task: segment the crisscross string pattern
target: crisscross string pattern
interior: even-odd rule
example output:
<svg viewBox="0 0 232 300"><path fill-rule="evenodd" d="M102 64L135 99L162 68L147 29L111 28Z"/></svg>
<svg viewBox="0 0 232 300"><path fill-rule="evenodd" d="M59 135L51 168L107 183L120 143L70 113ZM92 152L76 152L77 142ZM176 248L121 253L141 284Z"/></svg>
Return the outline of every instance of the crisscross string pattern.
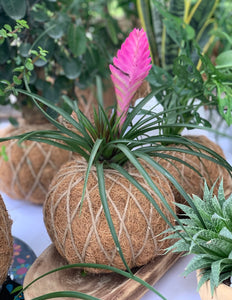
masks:
<svg viewBox="0 0 232 300"><path fill-rule="evenodd" d="M11 228L12 222L9 216L2 198L0 195L0 285L4 282L7 276L8 270L10 266L12 258L13 252L13 238L11 232Z"/></svg>
<svg viewBox="0 0 232 300"><path fill-rule="evenodd" d="M223 178L224 187L225 195L231 194L232 190L232 180L227 170L216 163L204 158L198 157L194 155L183 153L176 151L167 151L163 153L165 153L173 156L185 162L191 166L191 168L183 164L172 159L167 159L167 160L156 157L155 160L164 166L174 177L191 197L193 193L201 198L203 197L204 181L205 179L210 189L217 179L218 180L215 187L216 194L221 180ZM186 136L188 139L206 146L217 153L224 158L225 158L224 154L220 146L210 140L204 136ZM170 184L177 202L183 203L187 204L185 199L182 197L173 184ZM210 155L204 151L191 147L195 151L201 152L208 155ZM171 146L179 147L183 149L190 149L182 145L177 146L172 144ZM196 169L200 174L200 175L195 171Z"/></svg>
<svg viewBox="0 0 232 300"><path fill-rule="evenodd" d="M28 200L41 205L45 200L48 188L49 185L55 173L57 172L61 165L69 160L71 156L69 152L47 144L33 141L26 141L19 145L17 140L10 140L10 141L2 143L6 145L6 152L8 157L8 161L4 161L4 159L0 156L0 189L12 198ZM37 125L36 127L30 126L26 126L17 130L11 131L11 136L34 130L41 130L47 129L47 126Z"/></svg>
<svg viewBox="0 0 232 300"><path fill-rule="evenodd" d="M83 159L79 158L62 166L59 171L53 179L49 189L48 196L44 205L44 219L47 230L51 238L60 254L67 259L69 263L76 263L80 262L105 264L124 269L125 267L122 262L111 235L103 209L98 189L98 181L94 165L91 170L83 203L81 203L81 199L87 164ZM104 175L107 199L112 219L125 259L130 267L139 266L145 264L158 255L162 254L164 249L171 244L169 240L161 240L163 236L157 236L167 228L167 225L147 198L125 178L115 170L109 169L104 169ZM174 198L168 182L161 174L157 173L148 166L143 163L147 171L166 199L174 211ZM129 162L126 166L127 170L149 193L153 197L169 218L173 222L166 209L161 205L160 200L155 193L146 183L143 178L133 166ZM90 272L100 272L103 270L91 269Z"/></svg>

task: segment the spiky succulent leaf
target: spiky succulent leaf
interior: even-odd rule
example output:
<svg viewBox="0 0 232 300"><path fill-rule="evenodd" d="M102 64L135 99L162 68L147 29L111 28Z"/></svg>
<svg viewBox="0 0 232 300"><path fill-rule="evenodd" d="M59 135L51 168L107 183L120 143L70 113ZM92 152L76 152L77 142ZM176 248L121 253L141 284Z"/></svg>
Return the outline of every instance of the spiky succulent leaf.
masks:
<svg viewBox="0 0 232 300"><path fill-rule="evenodd" d="M209 280L210 276L210 270L205 270L204 273L200 272L200 278L198 282L197 291L199 291L202 285Z"/></svg>
<svg viewBox="0 0 232 300"><path fill-rule="evenodd" d="M120 50L117 51L117 56L113 58L113 65L110 65L111 77L114 84L117 101L117 116L121 117L120 124L122 124L125 120L127 112L129 108L130 103L135 93L142 83L145 78L148 74L151 67L151 60L149 46L146 34L143 29L140 30L135 28L129 35L128 37L122 45Z"/></svg>
<svg viewBox="0 0 232 300"><path fill-rule="evenodd" d="M232 246L232 233L228 228L224 227L223 227L219 233L219 236L223 238L228 241Z"/></svg>
<svg viewBox="0 0 232 300"><path fill-rule="evenodd" d="M185 231L179 226L175 226L173 233L176 237L177 232L182 234L177 241L168 251L182 252L184 248L190 254L194 254L196 255L187 266L183 275L187 275L193 271L201 269L202 274L198 285L198 289L205 281L210 280L211 293L222 281L222 280L230 277L232 273L232 195L225 199L223 185L223 181L221 181L217 195L214 195L214 189L215 185L209 190L205 184L203 200L196 196L193 196L193 200L195 204L198 214L192 209L183 205L180 206L184 213L182 222ZM199 220L199 215L203 218L205 226L204 228L201 222Z"/></svg>
<svg viewBox="0 0 232 300"><path fill-rule="evenodd" d="M192 272L197 270L200 269L205 269L209 268L209 267L212 263L212 258L209 256L205 254L200 254L198 255L193 257L193 258L189 263L185 269L184 275L186 276Z"/></svg>
<svg viewBox="0 0 232 300"><path fill-rule="evenodd" d="M232 194L223 204L223 205L222 209L223 213L224 216L227 221L226 221L228 228L232 228Z"/></svg>
<svg viewBox="0 0 232 300"><path fill-rule="evenodd" d="M220 277L221 265L223 261L223 259L221 260L219 260L212 263L211 272L211 277L215 285L218 286L220 281Z"/></svg>

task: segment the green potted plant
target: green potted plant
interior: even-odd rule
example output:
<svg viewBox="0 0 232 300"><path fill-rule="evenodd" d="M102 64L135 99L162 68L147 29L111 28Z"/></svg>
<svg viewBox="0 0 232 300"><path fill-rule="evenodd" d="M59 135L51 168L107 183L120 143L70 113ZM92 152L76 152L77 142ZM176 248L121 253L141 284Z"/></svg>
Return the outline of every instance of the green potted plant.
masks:
<svg viewBox="0 0 232 300"><path fill-rule="evenodd" d="M232 92L229 82L232 78L231 73L231 56L230 51L225 51L212 60L207 55L211 55L211 49L215 37L212 33L218 22L213 16L216 12L220 2L220 10L226 12L224 1L212 1L208 7L206 1L142 1L137 1L137 7L142 24L147 32L154 64L147 78L152 90L161 89L155 96L165 117L163 121L167 127L162 129L164 136L177 135L209 147L211 142L204 136L195 136L189 131L188 137L182 134L188 130L196 128L201 129L207 127L210 131L215 120L210 120L210 111L218 111L220 120L226 120L227 124L231 125L231 117L230 100ZM177 150L175 156L188 162L190 167L184 167L176 161L158 159L161 164L171 172L189 194L196 192L195 187L191 182L195 176L197 186L202 190L196 193L200 196L202 196L204 181L203 176L209 185L218 178L205 167L201 168L202 164L196 156L187 155ZM203 175L197 178L196 172L189 170L193 167ZM171 144L169 154L173 154L171 147L178 147L177 144ZM214 150L222 155L219 148L215 146ZM175 196L181 197L174 189ZM229 190L230 184L225 189ZM207 167L208 163L202 163Z"/></svg>
<svg viewBox="0 0 232 300"><path fill-rule="evenodd" d="M169 226L173 227L175 221L182 225L175 212L173 193L169 185L169 180L191 206L195 207L194 203L183 188L167 169L157 162L156 158L170 159L191 166L182 159L176 159L175 155L165 154L168 149L167 145L171 143L184 145L188 148L181 149L176 146L171 149L206 159L230 171L231 167L224 158L208 147L196 142L188 140L177 135L163 135L164 130L167 126L163 117L166 111L158 113L147 110L144 106L152 97L160 92L162 88L152 92L133 108L129 109L131 99L151 67L147 40L144 30L134 29L114 59L111 70L117 98L117 106L108 112L99 104L92 123L80 110L77 103L66 98L67 104L73 112L71 115L60 107L55 106L46 99L38 95L31 93L29 85L25 82L28 91L17 89L18 92L30 96L38 107L58 130L50 130L32 131L17 136L1 138L1 142L17 138L21 144L26 140L36 141L53 145L69 151L75 153L74 160L62 166L60 170L54 177L48 193L47 200L44 205L44 218L49 233L59 253L71 263L76 262L82 262L81 266L89 270L93 267L90 261L126 269L130 273L131 267L146 263L156 255L162 253L163 245L159 245L155 239L157 226L156 220L159 220L159 228ZM55 110L66 122L61 123L49 115L36 101ZM144 224L145 232L138 225L138 217L142 217L140 224ZM161 130L159 134L152 134L156 129ZM146 252L152 247L151 256ZM135 230L130 229L131 220ZM141 256L145 253L145 262ZM131 206L133 214L129 215ZM198 174L200 173L192 167Z"/></svg>
<svg viewBox="0 0 232 300"><path fill-rule="evenodd" d="M150 78L147 78L148 82L154 87L166 85L165 90L165 95L162 93L157 95L157 101L161 103L166 108L172 108L176 105L176 115L173 116L178 124L180 117L183 122L193 122L199 125L209 126L206 120L194 110L184 114L181 113L182 105L186 107L194 103L210 110L221 110L220 114L223 115L222 111L228 104L221 108L222 100L215 104L214 101L209 101L209 96L208 91L217 90L212 96L220 98L224 91L223 85L217 86L213 80L214 74L219 75L218 70L223 70L217 80L219 84L222 80L225 84L229 79L231 60L231 54L230 49L231 45L230 36L231 30L228 3L227 1L211 1L210 4L205 1L177 1L173 0L163 1L151 1L137 0L137 8L141 22L148 35L154 65ZM215 52L215 44L221 42L225 47L221 47ZM173 129L170 128L166 129L177 133L182 131L181 127ZM228 76L223 78L222 72ZM226 118L230 117L229 110ZM205 60L205 53L209 59ZM200 93L203 89L205 93ZM228 102L228 97L224 100ZM222 69L227 67L226 71ZM182 90L185 84L184 91ZM228 124L231 122L227 120Z"/></svg>
<svg viewBox="0 0 232 300"><path fill-rule="evenodd" d="M176 204L183 212L181 219L183 227L177 226L170 230L173 233L167 238L174 238L178 240L167 250L175 252L184 252L185 255L194 254L194 256L185 269L184 275L188 275L190 272L197 271L198 285L198 289L202 300L207 300L211 299L218 300L223 299L228 300L232 298L231 277L232 273L231 266L232 237L231 230L231 226L232 218L231 211L232 195L225 198L223 186L223 182L221 181L217 196L214 192L214 185L210 190L205 183L203 199L195 195L192 198L196 207L195 210L186 205Z"/></svg>

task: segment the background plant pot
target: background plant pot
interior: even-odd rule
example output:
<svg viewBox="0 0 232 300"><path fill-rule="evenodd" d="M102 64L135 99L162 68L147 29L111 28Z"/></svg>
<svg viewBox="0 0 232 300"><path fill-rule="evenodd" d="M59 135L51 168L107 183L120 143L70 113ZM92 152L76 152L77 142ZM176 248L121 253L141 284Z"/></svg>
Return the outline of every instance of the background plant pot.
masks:
<svg viewBox="0 0 232 300"><path fill-rule="evenodd" d="M27 200L36 204L43 204L47 193L48 187L53 177L63 163L67 162L71 157L71 153L69 152L51 145L28 140L19 145L17 140L9 140L0 144L6 146L5 151L8 158L7 162L1 155L0 157L0 189L10 197L14 199ZM48 127L53 128L49 123L45 125L24 125L19 128L14 128L13 126L9 126L3 133L6 137L17 135L35 130L47 130Z"/></svg>
<svg viewBox="0 0 232 300"><path fill-rule="evenodd" d="M13 238L11 232L11 228L12 222L9 216L2 198L0 194L0 285L4 282L7 276L8 270L10 266L13 254Z"/></svg>
<svg viewBox="0 0 232 300"><path fill-rule="evenodd" d="M216 194L220 182L223 177L224 192L226 196L231 193L232 181L230 175L226 169L218 164L206 158L202 158L192 154L188 154L172 150L172 151L163 152L171 155L181 160L190 166L185 165L181 162L170 159L154 158L167 169L179 183L189 195L195 194L201 198L203 196L204 182L206 180L208 186L211 187L217 179L215 190ZM195 136L187 135L183 136L191 142L195 142L208 148L212 150L223 158L225 158L222 148L216 143L212 141L203 135ZM186 200L183 197L178 191L173 184L169 183L173 191L176 201L182 203L186 204ZM171 145L172 146L181 149L189 150L189 146L193 151L200 152L205 155L212 156L203 150L201 150L194 146L176 145Z"/></svg>
<svg viewBox="0 0 232 300"><path fill-rule="evenodd" d="M225 284L220 284L215 290L213 296L211 294L210 286L210 282L208 281L204 284L203 284L199 291L199 292L201 299L202 300L231 300L232 298L232 287L229 286ZM198 269L197 271L197 281L199 281L200 276L200 272Z"/></svg>

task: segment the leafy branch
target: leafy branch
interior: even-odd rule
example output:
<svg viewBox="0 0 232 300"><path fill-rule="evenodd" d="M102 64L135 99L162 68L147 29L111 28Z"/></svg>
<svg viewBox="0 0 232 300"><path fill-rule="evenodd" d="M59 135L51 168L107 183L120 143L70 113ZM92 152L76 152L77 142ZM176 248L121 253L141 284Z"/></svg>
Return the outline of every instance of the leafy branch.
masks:
<svg viewBox="0 0 232 300"><path fill-rule="evenodd" d="M24 20L16 20L16 24L12 30L12 28L9 24L5 24L1 30L0 31L0 45L4 42L6 38L13 38L15 41L18 37L18 33L22 33L20 32L24 29L29 29L29 27L26 21Z"/></svg>
<svg viewBox="0 0 232 300"><path fill-rule="evenodd" d="M34 69L35 63L40 59L46 61L46 55L49 52L41 48L43 47L38 46L38 50L30 49L28 52L28 56L24 61L23 65L17 67L13 69L13 73L19 73L18 75L14 74L11 82L5 79L0 81L4 85L0 87L0 96L6 96L10 92L15 92L14 87L22 84L24 75L29 82L30 77L31 73ZM12 39L10 42L12 43L17 42L18 34L22 32L23 29L29 29L28 23L24 20L17 20L13 30L9 24L5 24L0 31L0 45L7 39Z"/></svg>

